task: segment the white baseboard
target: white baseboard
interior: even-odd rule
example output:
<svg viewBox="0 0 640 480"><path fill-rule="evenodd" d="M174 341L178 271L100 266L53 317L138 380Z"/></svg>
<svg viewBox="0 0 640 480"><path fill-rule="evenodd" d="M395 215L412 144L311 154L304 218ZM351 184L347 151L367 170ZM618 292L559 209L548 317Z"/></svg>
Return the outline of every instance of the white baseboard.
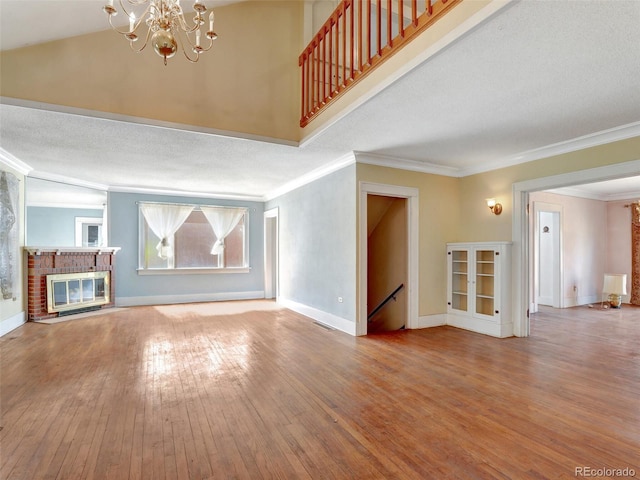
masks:
<svg viewBox="0 0 640 480"><path fill-rule="evenodd" d="M26 323L26 316L24 311L23 311L4 320L0 324L0 337L8 333Z"/></svg>
<svg viewBox="0 0 640 480"><path fill-rule="evenodd" d="M129 297L117 296L115 304L118 307L124 307L173 304L193 303L222 301L243 300L264 299L264 291L248 291L246 292L237 292L215 293L178 295L160 295Z"/></svg>
<svg viewBox="0 0 640 480"><path fill-rule="evenodd" d="M411 328L414 329L429 328L439 326L443 326L447 324L447 314L437 314L435 315L430 315L422 316L418 317L418 320L415 325L412 325Z"/></svg>
<svg viewBox="0 0 640 480"><path fill-rule="evenodd" d="M473 331L492 336L501 338L513 336L513 323L501 324L469 316L470 317L447 314L447 324L455 327Z"/></svg>
<svg viewBox="0 0 640 480"><path fill-rule="evenodd" d="M277 303L297 313L307 316L320 323L354 336L356 335L356 323L343 318L306 305L278 296Z"/></svg>
<svg viewBox="0 0 640 480"><path fill-rule="evenodd" d="M599 303L601 302L601 298L596 295L588 295L590 296L584 295L586 296L570 297L564 297L564 308L566 308L584 305Z"/></svg>

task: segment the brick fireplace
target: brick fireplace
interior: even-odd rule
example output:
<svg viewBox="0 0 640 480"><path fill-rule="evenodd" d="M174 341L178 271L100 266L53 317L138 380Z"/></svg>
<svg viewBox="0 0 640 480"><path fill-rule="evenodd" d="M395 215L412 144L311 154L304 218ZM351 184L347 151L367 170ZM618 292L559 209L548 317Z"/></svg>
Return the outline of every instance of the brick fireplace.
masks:
<svg viewBox="0 0 640 480"><path fill-rule="evenodd" d="M107 272L107 282L108 288L107 302L94 308L109 308L115 306L115 256L120 247L85 248L81 247L24 247L27 256L28 298L28 307L27 320L34 321L58 317L61 312L50 312L47 300L47 289L49 285L46 276L70 274L85 274L91 272ZM66 308L64 313L72 313L74 308ZM83 307L79 304L78 309Z"/></svg>

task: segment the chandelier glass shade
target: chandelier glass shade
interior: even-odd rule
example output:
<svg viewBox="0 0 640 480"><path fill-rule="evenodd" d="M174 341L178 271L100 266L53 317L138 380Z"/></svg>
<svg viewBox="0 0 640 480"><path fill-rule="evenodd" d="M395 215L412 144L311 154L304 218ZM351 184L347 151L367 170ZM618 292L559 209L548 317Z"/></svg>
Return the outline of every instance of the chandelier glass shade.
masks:
<svg viewBox="0 0 640 480"><path fill-rule="evenodd" d="M139 54L150 43L155 52L164 59L164 64L180 50L189 61L193 63L197 62L201 53L210 50L217 35L213 30L214 20L214 14L212 10L208 17L208 29L204 34L207 40L203 39L203 30L205 23L204 15L207 10L205 6L197 0L193 5L194 16L191 23L186 20L179 0L116 0L119 8L114 7L114 0L110 0L102 9L108 16L112 29L124 36L130 43L131 48ZM114 25L112 20L121 10L129 19L129 27L126 31ZM144 41L141 46L137 48L139 37L138 32L144 33Z"/></svg>

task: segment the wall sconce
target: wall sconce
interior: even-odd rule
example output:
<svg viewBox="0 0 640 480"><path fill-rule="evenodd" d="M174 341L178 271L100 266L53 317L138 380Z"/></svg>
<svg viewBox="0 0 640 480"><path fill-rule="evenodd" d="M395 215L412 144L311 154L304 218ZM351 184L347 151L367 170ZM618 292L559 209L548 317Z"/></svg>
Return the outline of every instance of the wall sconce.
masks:
<svg viewBox="0 0 640 480"><path fill-rule="evenodd" d="M496 202L495 198L490 198L485 201L487 201L487 205L490 209L495 215L500 215L502 211L502 206L501 204Z"/></svg>

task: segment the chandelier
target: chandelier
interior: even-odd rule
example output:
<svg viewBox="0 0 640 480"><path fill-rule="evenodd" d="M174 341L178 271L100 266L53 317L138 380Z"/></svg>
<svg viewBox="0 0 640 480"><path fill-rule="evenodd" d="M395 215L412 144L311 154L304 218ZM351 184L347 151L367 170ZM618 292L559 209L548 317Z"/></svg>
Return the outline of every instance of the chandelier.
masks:
<svg viewBox="0 0 640 480"><path fill-rule="evenodd" d="M186 20L179 0L117 0L122 11L129 19L129 29L124 31L113 25L112 18L118 14L118 10L114 6L114 0L109 0L102 10L107 13L111 28L129 40L131 48L137 53L145 49L149 41L157 54L165 59L163 64L167 65L167 59L173 57L180 48L188 60L193 63L197 62L201 53L210 50L217 35L213 30L214 20L213 10L209 15L209 30L204 33L209 42L206 46L202 45L202 33L201 29L205 22L203 15L207 9L203 4L196 0L193 6L195 15L191 25ZM147 29L143 44L139 49L133 44L139 40L138 31L143 22Z"/></svg>

